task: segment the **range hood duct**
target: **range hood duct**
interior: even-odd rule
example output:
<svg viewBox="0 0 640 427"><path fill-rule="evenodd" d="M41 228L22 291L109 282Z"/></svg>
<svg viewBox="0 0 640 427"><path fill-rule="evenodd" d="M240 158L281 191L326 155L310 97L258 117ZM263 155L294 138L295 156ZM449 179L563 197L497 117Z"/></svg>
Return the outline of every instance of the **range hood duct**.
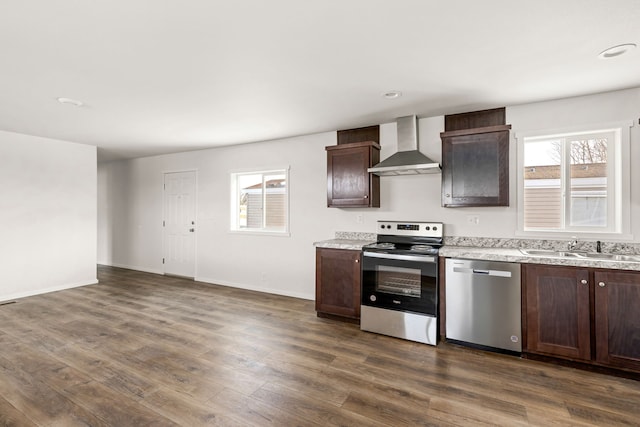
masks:
<svg viewBox="0 0 640 427"><path fill-rule="evenodd" d="M412 175L419 174L440 173L441 169L440 164L427 157L418 150L417 119L415 115L402 117L396 119L397 126L398 148L398 152L374 166L368 169L368 172L381 176L398 175Z"/></svg>

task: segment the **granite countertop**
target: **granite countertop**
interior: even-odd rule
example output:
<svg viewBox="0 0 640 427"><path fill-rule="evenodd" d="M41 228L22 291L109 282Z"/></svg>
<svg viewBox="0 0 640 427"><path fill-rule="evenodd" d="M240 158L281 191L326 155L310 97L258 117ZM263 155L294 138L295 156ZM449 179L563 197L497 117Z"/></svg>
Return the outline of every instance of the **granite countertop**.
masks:
<svg viewBox="0 0 640 427"><path fill-rule="evenodd" d="M513 262L525 264L539 264L625 270L640 271L640 262L631 262L595 259L591 258L574 258L526 255L521 252L519 248L555 250L566 250L567 241L551 240L542 240L468 237L444 237L444 246L440 248L439 256L444 257L492 261ZM314 242L314 247L353 250L362 250L363 246L374 243L377 237L376 233L348 232L335 232L335 237L332 239ZM627 254L640 256L640 245L632 243L603 242L602 247L603 253ZM588 252L596 252L595 242L581 241L579 249Z"/></svg>
<svg viewBox="0 0 640 427"><path fill-rule="evenodd" d="M376 242L375 241L365 240L337 239L331 239L329 240L320 241L318 242L314 242L314 247L325 248L341 249L352 250L362 250L363 246Z"/></svg>
<svg viewBox="0 0 640 427"><path fill-rule="evenodd" d="M363 246L373 243L375 243L377 236L375 233L342 232L336 232L334 239L319 241L314 243L314 247L325 248L355 250L362 250Z"/></svg>
<svg viewBox="0 0 640 427"><path fill-rule="evenodd" d="M579 258L570 258L558 257L525 255L518 248L477 247L459 246L451 246L445 245L439 250L439 255L443 257L481 260L492 261L497 261L538 264L572 266L581 267L640 271L640 263Z"/></svg>

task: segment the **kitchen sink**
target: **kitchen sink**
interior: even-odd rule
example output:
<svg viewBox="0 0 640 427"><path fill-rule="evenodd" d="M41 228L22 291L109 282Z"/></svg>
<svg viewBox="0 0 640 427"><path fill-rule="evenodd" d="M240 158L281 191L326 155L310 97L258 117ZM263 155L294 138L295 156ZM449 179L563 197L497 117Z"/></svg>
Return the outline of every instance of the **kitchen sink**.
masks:
<svg viewBox="0 0 640 427"><path fill-rule="evenodd" d="M534 256L549 257L572 258L580 258L585 256L587 252L565 251L546 250L530 249L519 249L525 255Z"/></svg>
<svg viewBox="0 0 640 427"><path fill-rule="evenodd" d="M583 255L587 258L595 259L612 261L635 262L640 262L640 256L629 255L615 254L591 253L587 253Z"/></svg>
<svg viewBox="0 0 640 427"><path fill-rule="evenodd" d="M525 255L531 256L548 257L559 258L588 259L608 261L633 262L640 262L640 256L634 255L613 254L597 253L589 253L582 251L574 251L527 249L519 249Z"/></svg>

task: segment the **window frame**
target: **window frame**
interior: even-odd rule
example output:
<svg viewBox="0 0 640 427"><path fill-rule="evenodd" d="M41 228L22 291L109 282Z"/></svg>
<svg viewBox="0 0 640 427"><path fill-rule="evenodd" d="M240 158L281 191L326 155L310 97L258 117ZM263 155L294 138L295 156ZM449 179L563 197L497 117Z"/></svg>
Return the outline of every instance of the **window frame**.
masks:
<svg viewBox="0 0 640 427"><path fill-rule="evenodd" d="M282 236L286 237L290 236L289 223L290 225L290 166L280 167L253 169L235 170L229 172L230 186L230 215L229 232L234 233L250 235L259 235ZM275 174L284 175L286 184L284 188L285 194L285 215L284 228L272 229L265 227L265 222L266 210L264 210L261 228L251 227L247 227L241 228L239 224L241 188L238 184L239 177L249 175L262 175L262 183L265 184L265 176ZM267 193L263 193L263 206L265 206L264 201Z"/></svg>
<svg viewBox="0 0 640 427"><path fill-rule="evenodd" d="M633 121L622 121L555 129L547 129L532 131L519 132L515 134L517 158L516 166L517 170L517 236L532 237L565 238L575 236L586 238L624 240L632 238L631 232L630 213L630 129L633 125ZM587 134L594 134L613 131L616 136L614 143L608 148L607 169L607 197L613 198L607 210L607 217L612 219L613 223L604 228L568 226L571 214L570 209L563 209L565 228L561 229L526 229L524 222L524 150L526 140L541 140ZM565 192L564 187L568 181L570 168L562 168L565 174L561 180L562 190L564 194L562 202L570 205L571 192ZM562 163L566 163L568 156L569 144L565 144L565 150L562 154Z"/></svg>

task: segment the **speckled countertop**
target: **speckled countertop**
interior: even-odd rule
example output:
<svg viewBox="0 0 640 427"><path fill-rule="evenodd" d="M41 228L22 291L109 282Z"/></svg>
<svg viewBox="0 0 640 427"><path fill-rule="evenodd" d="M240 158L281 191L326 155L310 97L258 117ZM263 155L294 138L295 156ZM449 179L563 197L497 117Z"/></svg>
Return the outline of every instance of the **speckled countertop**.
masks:
<svg viewBox="0 0 640 427"><path fill-rule="evenodd" d="M565 250L567 241L516 239L474 238L460 237L445 237L443 246L438 254L443 257L510 262L529 264L564 265L569 266L640 271L640 263L631 262L576 258L525 255L519 249L536 249ZM315 242L314 246L321 248L327 248L353 250L362 250L363 246L376 241L376 233L336 232L334 239ZM640 256L640 245L625 243L609 243L603 242L602 247L603 253L629 254ZM591 242L580 242L578 249L590 252L595 252L595 244Z"/></svg>
<svg viewBox="0 0 640 427"><path fill-rule="evenodd" d="M601 260L589 258L574 258L524 255L519 249L566 250L567 241L516 239L475 238L453 237L445 237L445 245L439 250L439 255L443 257L496 261L554 265L560 265L595 268L631 270L640 271L640 263L608 260ZM640 255L640 245L629 243L612 243L602 242L602 252L615 254ZM589 252L595 252L595 242L579 242L577 249Z"/></svg>
<svg viewBox="0 0 640 427"><path fill-rule="evenodd" d="M443 246L439 251L439 255L443 257L494 261L515 262L520 263L574 266L581 267L631 270L640 271L640 263L635 262L612 261L583 258L572 258L524 255L519 249L503 248L465 247Z"/></svg>
<svg viewBox="0 0 640 427"><path fill-rule="evenodd" d="M341 232L339 231L335 233L335 239L314 242L314 246L321 248L343 249L350 250L362 250L363 246L376 242L377 235L374 233L348 232Z"/></svg>

